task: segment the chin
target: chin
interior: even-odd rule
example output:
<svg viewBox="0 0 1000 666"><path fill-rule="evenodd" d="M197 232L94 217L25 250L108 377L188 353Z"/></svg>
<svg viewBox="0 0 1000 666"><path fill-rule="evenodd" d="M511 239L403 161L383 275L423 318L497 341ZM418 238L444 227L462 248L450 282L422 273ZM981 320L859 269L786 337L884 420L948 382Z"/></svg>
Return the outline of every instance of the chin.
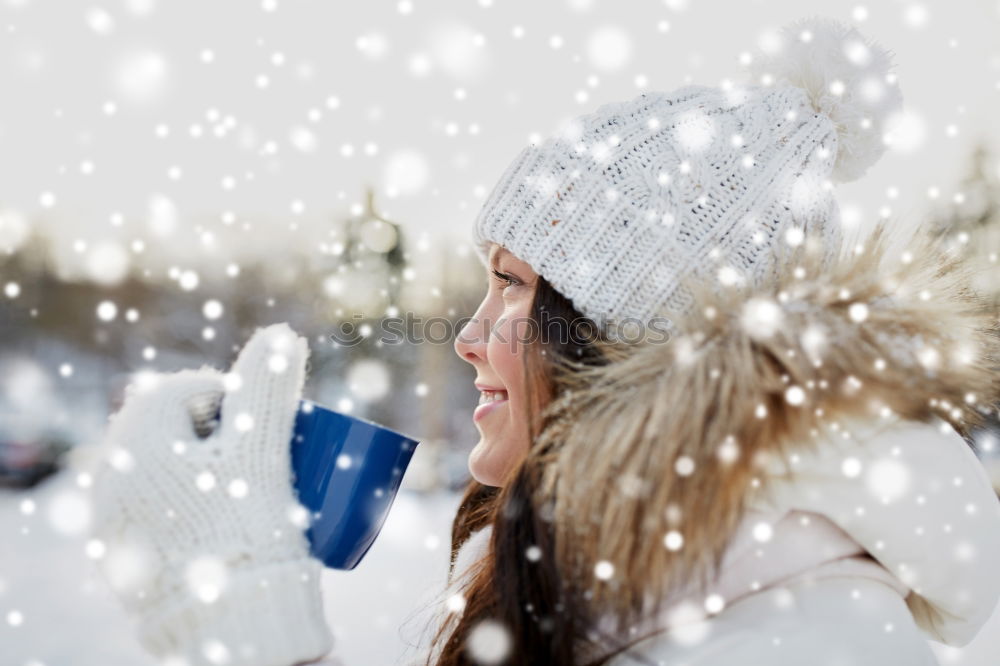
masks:
<svg viewBox="0 0 1000 666"><path fill-rule="evenodd" d="M481 439L470 453L468 461L468 468L472 477L478 482L484 485L496 487L500 485L500 475L493 465L487 460L483 460L482 454L481 450L489 446L485 439Z"/></svg>

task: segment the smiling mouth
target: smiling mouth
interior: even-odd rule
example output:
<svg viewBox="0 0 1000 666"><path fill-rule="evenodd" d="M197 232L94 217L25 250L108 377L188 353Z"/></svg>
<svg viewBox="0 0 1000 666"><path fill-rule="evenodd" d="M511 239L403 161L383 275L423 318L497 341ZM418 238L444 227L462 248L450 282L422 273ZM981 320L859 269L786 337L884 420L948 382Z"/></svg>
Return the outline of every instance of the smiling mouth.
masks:
<svg viewBox="0 0 1000 666"><path fill-rule="evenodd" d="M501 405L506 404L509 399L506 391L482 391L479 403L474 412L472 420L477 421L481 419Z"/></svg>
<svg viewBox="0 0 1000 666"><path fill-rule="evenodd" d="M508 399L507 391L503 390L482 390L480 393L479 405L486 404L495 401L500 401Z"/></svg>

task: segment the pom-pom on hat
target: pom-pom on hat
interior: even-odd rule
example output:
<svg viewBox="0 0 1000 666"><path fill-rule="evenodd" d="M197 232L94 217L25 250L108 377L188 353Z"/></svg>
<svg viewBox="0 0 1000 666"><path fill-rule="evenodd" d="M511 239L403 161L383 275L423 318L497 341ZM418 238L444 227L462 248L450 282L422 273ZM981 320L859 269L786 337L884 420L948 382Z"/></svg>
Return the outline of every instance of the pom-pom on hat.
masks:
<svg viewBox="0 0 1000 666"><path fill-rule="evenodd" d="M511 161L480 210L473 228L474 249L485 266L490 241L501 244L543 276L581 312L604 328L628 320L644 326L661 316L668 329L695 304L683 281L691 279L719 290L734 285L759 285L773 275L778 244L818 243L828 262L839 254L842 238L839 213L831 184L859 178L885 151L883 132L890 116L901 109L902 102L887 52L849 26L818 16L783 27L770 49L757 55L748 85L684 86L672 92L646 92L631 100L605 104L590 113L569 120L539 144L528 145Z"/></svg>
<svg viewBox="0 0 1000 666"><path fill-rule="evenodd" d="M859 179L887 148L883 138L886 122L902 105L902 99L891 69L890 54L860 34L852 27L827 18L818 17L791 24L782 31L773 47L762 53L750 67L760 85L787 84L805 89L814 107L833 122L837 131L837 151L831 177L836 183Z"/></svg>

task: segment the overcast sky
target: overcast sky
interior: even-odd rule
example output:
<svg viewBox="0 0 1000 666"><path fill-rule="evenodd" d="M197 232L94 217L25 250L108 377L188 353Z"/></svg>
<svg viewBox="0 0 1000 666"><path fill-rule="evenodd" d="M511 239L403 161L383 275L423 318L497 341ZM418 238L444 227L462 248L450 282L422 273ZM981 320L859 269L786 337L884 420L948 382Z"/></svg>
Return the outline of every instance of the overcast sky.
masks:
<svg viewBox="0 0 1000 666"><path fill-rule="evenodd" d="M508 162L532 136L549 134L564 119L647 90L671 90L687 83L717 85L725 78L742 81L741 53L755 50L763 34L799 17L818 13L853 23L866 35L893 51L908 116L901 140L860 182L840 186L839 197L850 219L871 220L885 204L903 219L924 215L931 186L950 198L973 141L984 136L1000 144L1000 2L993 0L849 3L832 1L624 0L395 0L351 3L320 0L112 0L78 3L55 0L0 0L0 210L7 211L0 242L12 235L12 211L57 230L65 253L83 255L97 247L114 264L113 242L129 254L133 240L144 239L148 262L156 252L185 261L279 251L318 241L330 216L344 216L372 184L384 209L414 236L467 238L474 214Z"/></svg>

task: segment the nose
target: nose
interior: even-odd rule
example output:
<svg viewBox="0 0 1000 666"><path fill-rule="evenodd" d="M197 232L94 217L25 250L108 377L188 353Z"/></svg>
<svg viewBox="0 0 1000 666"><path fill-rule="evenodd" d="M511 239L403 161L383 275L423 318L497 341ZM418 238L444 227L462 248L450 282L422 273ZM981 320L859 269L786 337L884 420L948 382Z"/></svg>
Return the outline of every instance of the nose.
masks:
<svg viewBox="0 0 1000 666"><path fill-rule="evenodd" d="M480 315L481 307L473 316L459 331L453 345L456 353L461 359L473 365L486 360L486 354L488 339L487 322Z"/></svg>

